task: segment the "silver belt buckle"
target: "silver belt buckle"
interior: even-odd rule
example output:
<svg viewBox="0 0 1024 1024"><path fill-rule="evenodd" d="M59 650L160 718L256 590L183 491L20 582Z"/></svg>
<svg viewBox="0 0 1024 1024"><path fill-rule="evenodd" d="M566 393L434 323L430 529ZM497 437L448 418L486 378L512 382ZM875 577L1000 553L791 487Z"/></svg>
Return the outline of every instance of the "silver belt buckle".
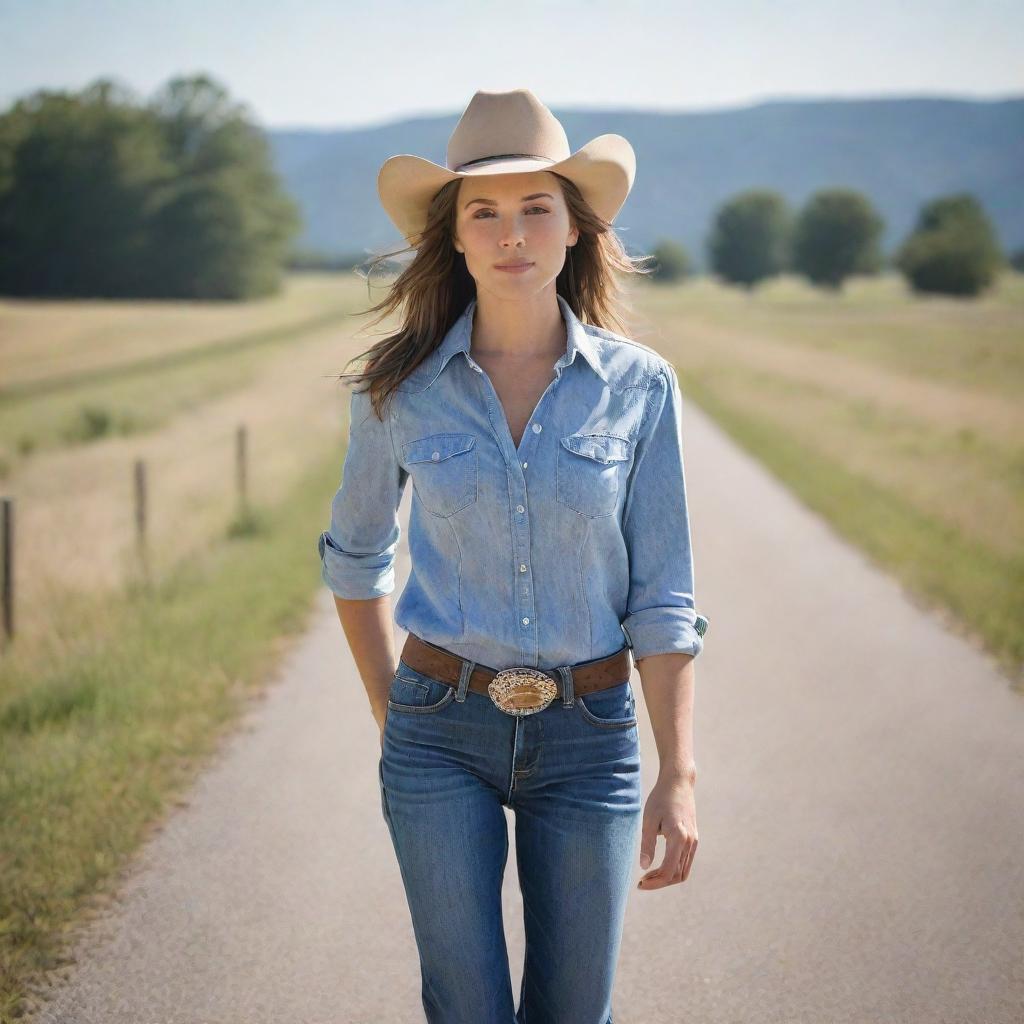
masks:
<svg viewBox="0 0 1024 1024"><path fill-rule="evenodd" d="M551 677L537 669L523 666L504 669L498 672L488 685L488 692L492 701L501 711L514 716L524 716L544 710L558 694L557 685Z"/></svg>

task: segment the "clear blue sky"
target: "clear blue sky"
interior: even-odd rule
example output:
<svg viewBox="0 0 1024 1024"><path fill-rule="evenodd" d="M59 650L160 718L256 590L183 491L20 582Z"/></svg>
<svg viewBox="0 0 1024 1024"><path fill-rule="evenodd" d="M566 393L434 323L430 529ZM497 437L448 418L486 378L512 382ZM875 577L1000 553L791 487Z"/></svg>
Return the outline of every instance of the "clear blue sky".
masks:
<svg viewBox="0 0 1024 1024"><path fill-rule="evenodd" d="M1024 4L1019 0L867 0L839 2L832 0L706 0L702 3L629 0L577 0L501 2L490 0L309 0L292 4L271 0L0 0L0 109L34 89L78 89L100 76L114 77L145 98L174 75L204 71L212 75L266 127L340 127L373 124L419 113L458 113L477 89L531 88L548 106L685 110L745 106L765 99L807 97L949 96L987 98L1024 94Z"/></svg>

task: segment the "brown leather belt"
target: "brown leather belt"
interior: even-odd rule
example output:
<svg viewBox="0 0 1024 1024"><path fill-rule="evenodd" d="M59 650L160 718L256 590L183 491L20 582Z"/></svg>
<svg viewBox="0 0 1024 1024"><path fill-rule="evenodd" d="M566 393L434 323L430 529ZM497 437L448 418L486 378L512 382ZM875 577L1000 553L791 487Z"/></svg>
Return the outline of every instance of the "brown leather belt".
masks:
<svg viewBox="0 0 1024 1024"><path fill-rule="evenodd" d="M528 714L541 710L562 694L562 678L558 669L537 669L524 666L499 671L483 665L475 665L469 677L468 689L488 695L501 710L517 715ZM409 632L400 657L411 668L445 684L458 687L466 660ZM628 645L611 655L570 666L574 695L584 695L622 684L630 678L632 666Z"/></svg>

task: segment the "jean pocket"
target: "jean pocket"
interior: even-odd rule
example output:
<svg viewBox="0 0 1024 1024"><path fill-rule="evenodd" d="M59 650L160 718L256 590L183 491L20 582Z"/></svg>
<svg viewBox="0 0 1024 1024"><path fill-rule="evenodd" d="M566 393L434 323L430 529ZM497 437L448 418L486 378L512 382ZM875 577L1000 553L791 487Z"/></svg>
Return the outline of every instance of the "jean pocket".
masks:
<svg viewBox="0 0 1024 1024"><path fill-rule="evenodd" d="M576 695L575 705L584 719L592 725L604 728L626 728L637 724L635 700L631 684L628 680L621 684L585 695Z"/></svg>
<svg viewBox="0 0 1024 1024"><path fill-rule="evenodd" d="M432 435L402 444L403 460L408 467L416 493L425 509L438 516L449 517L477 501L478 487L477 453L475 449L476 438L474 434L446 432Z"/></svg>
<svg viewBox="0 0 1024 1024"><path fill-rule="evenodd" d="M576 433L561 438L561 444L557 452L555 470L556 500L577 512L592 517L609 515L615 511L622 478L633 455L633 442L621 436L603 433Z"/></svg>
<svg viewBox="0 0 1024 1024"><path fill-rule="evenodd" d="M388 708L399 713L423 714L437 712L452 702L456 695L456 689L413 669L400 660L399 665L392 680L388 696Z"/></svg>

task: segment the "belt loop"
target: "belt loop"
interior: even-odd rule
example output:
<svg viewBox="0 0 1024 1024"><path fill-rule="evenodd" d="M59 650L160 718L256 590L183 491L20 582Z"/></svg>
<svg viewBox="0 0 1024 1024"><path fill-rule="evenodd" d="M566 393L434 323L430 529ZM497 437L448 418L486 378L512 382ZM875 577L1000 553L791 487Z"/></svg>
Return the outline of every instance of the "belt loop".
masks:
<svg viewBox="0 0 1024 1024"><path fill-rule="evenodd" d="M460 703L465 701L471 675L475 668L477 663L467 659L462 661L460 676L457 692L455 699Z"/></svg>
<svg viewBox="0 0 1024 1024"><path fill-rule="evenodd" d="M559 666L557 669L561 677L563 685L563 698L562 702L565 707L571 707L574 702L574 687L573 683L572 670L570 666Z"/></svg>

